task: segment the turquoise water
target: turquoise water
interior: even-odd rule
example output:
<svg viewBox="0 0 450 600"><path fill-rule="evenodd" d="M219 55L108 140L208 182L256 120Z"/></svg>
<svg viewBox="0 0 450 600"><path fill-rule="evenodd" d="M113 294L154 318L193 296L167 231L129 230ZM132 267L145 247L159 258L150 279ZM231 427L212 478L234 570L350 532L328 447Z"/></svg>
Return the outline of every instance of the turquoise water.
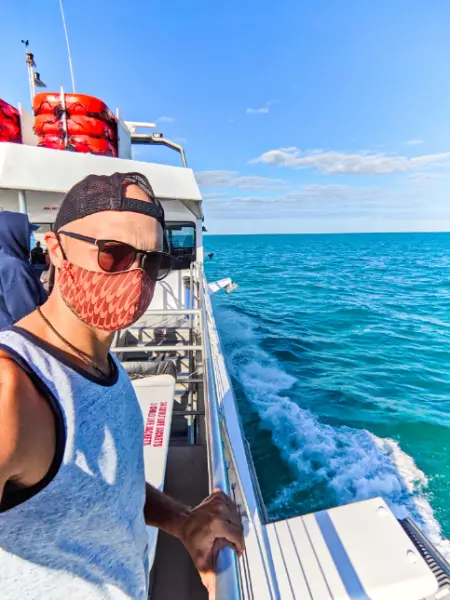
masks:
<svg viewBox="0 0 450 600"><path fill-rule="evenodd" d="M222 291L214 296L215 313L244 426L251 447L263 495L272 519L283 518L378 495L383 496L399 517L411 514L446 556L450 558L450 489L450 234L365 234L357 235L293 235L209 236L205 238L206 252L214 252L214 259L205 261L209 281L230 275L240 286L230 297Z"/></svg>

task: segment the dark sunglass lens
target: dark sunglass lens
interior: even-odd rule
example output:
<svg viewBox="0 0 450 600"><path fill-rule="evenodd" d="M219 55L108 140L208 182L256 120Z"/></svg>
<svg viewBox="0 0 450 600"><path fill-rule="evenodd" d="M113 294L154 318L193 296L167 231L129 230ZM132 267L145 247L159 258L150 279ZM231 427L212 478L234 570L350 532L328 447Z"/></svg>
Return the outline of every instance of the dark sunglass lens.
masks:
<svg viewBox="0 0 450 600"><path fill-rule="evenodd" d="M154 252L147 255L144 264L144 268L149 278L155 281L164 279L170 271L172 266L172 261L170 256L166 254Z"/></svg>
<svg viewBox="0 0 450 600"><path fill-rule="evenodd" d="M106 242L99 250L98 261L101 268L107 272L118 272L126 270L133 263L135 256L135 252L134 248L126 244L117 242Z"/></svg>
<svg viewBox="0 0 450 600"><path fill-rule="evenodd" d="M172 258L170 255L166 254L162 254L161 262L159 270L158 279L158 280L162 280L163 279L168 275L172 268Z"/></svg>

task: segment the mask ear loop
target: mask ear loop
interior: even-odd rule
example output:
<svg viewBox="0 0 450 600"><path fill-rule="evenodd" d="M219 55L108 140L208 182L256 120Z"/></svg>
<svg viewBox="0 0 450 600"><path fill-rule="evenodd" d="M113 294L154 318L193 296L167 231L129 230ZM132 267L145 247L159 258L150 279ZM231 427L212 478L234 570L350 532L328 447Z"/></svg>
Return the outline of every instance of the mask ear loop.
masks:
<svg viewBox="0 0 450 600"><path fill-rule="evenodd" d="M55 281L55 268L53 264L51 264L49 268L48 287L48 295L49 297L53 289Z"/></svg>
<svg viewBox="0 0 450 600"><path fill-rule="evenodd" d="M63 259L67 261L67 256L62 245L60 236L58 232L55 232L55 235L62 253Z"/></svg>
<svg viewBox="0 0 450 600"><path fill-rule="evenodd" d="M48 296L50 295L53 290L55 283L55 281L56 269L52 262L49 267L48 290ZM62 253L64 260L68 261L67 260L67 257L65 253L64 249L62 245L60 236L59 236L58 232L55 232L55 235Z"/></svg>

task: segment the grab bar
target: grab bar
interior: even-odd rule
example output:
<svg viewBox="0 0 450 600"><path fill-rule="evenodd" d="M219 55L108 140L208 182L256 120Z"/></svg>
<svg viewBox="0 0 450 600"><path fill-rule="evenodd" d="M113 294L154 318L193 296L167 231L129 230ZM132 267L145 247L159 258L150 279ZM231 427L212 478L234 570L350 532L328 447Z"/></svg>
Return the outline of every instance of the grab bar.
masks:
<svg viewBox="0 0 450 600"><path fill-rule="evenodd" d="M203 311L202 319L205 373L204 373L207 395L205 403L206 427L208 443L208 466L210 486L211 491L217 487L229 495L230 491L226 468L226 464L222 440L219 411L210 345L207 340L208 330L206 311ZM239 579L237 555L231 548L227 547L220 551L217 560L216 596L217 600L238 600L242 599Z"/></svg>

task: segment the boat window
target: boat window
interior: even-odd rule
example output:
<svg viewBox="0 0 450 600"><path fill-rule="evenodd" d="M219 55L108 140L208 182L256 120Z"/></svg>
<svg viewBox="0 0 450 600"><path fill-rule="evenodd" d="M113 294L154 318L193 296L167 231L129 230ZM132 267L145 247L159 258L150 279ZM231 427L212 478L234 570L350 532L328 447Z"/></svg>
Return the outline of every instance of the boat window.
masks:
<svg viewBox="0 0 450 600"><path fill-rule="evenodd" d="M188 269L191 263L196 260L195 228L195 224L190 222L166 222L166 239L168 248L167 250L174 258L174 262L173 266L174 270Z"/></svg>
<svg viewBox="0 0 450 600"><path fill-rule="evenodd" d="M49 232L53 230L53 223L38 223L32 222L31 229L31 248L32 250L38 240L44 248L46 247L44 239L44 235Z"/></svg>

